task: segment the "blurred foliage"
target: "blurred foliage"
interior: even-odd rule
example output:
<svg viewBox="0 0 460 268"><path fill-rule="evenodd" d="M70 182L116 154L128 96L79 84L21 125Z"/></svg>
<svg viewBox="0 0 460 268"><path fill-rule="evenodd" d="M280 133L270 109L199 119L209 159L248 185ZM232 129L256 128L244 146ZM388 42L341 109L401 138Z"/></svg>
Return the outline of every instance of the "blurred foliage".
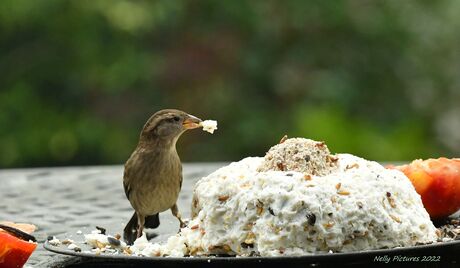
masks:
<svg viewBox="0 0 460 268"><path fill-rule="evenodd" d="M348 152L377 160L405 160L443 155L458 156L460 152L460 24L460 1L193 1L167 0L163 1L93 0L66 1L56 0L2 0L0 12L0 167L118 164L126 160L135 146L143 124L154 111L164 108L179 108L205 119L219 120L219 129L213 136L197 130L183 136L177 147L184 161L217 161L236 160L248 155L262 155L285 134L325 140L333 152Z"/></svg>

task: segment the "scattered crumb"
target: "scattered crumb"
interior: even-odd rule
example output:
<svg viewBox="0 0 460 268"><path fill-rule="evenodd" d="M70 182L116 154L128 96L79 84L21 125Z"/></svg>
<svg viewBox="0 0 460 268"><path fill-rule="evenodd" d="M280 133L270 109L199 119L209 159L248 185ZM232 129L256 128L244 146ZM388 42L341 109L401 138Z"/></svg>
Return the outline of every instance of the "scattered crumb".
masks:
<svg viewBox="0 0 460 268"><path fill-rule="evenodd" d="M54 246L59 246L61 243L61 241L54 236L53 235L53 239L49 240L48 243Z"/></svg>
<svg viewBox="0 0 460 268"><path fill-rule="evenodd" d="M68 245L68 249L73 250L76 252L81 252L81 248L77 245L73 243L69 244L71 245Z"/></svg>
<svg viewBox="0 0 460 268"><path fill-rule="evenodd" d="M455 218L457 219L449 219L445 222L446 223L437 229L438 237L439 235L438 241L453 240L460 240L460 218Z"/></svg>
<svg viewBox="0 0 460 268"><path fill-rule="evenodd" d="M64 245L69 245L74 243L74 241L70 239L64 239L66 240L62 240L61 243Z"/></svg>

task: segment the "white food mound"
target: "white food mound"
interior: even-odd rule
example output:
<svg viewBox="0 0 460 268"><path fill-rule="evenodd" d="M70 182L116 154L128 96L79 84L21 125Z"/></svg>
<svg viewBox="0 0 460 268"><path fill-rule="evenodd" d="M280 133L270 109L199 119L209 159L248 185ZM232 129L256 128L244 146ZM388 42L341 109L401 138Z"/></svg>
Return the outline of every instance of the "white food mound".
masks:
<svg viewBox="0 0 460 268"><path fill-rule="evenodd" d="M217 121L213 120L205 120L200 123L203 128L203 131L206 131L212 134L214 133L214 132L217 128Z"/></svg>
<svg viewBox="0 0 460 268"><path fill-rule="evenodd" d="M333 252L349 252L385 248L403 247L437 240L436 230L422 204L421 199L406 176L399 171L386 169L378 163L347 154L338 154L338 168L327 176L310 176L294 171L256 171L264 159L260 157L247 158L224 167L198 181L195 187L192 208L192 219L187 227L181 229L180 233L171 237L163 244L146 244L135 253L147 256L177 256L223 253L248 256L254 253L263 256L296 255Z"/></svg>

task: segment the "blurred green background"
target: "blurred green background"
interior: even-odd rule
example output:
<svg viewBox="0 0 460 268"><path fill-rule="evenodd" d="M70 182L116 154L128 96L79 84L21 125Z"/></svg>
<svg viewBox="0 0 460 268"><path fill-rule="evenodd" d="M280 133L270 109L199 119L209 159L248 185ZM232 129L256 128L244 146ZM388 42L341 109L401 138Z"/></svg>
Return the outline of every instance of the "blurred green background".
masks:
<svg viewBox="0 0 460 268"><path fill-rule="evenodd" d="M236 160L249 155L262 155L285 134L325 140L332 152L348 152L376 160L406 160L444 155L458 157L460 153L460 85L460 1L174 1L82 0L74 1L52 0L2 0L0 11L0 167L119 164L126 160L135 146L142 126L152 113L163 108L178 108L202 118L219 120L219 130L213 135L198 131L189 132L181 138L177 148L184 161L223 161Z"/></svg>

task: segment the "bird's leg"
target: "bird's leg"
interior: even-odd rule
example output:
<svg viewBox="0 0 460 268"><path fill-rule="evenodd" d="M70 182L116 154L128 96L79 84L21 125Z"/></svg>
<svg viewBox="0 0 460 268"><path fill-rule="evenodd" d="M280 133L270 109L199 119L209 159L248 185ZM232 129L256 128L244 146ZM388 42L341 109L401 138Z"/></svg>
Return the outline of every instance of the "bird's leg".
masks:
<svg viewBox="0 0 460 268"><path fill-rule="evenodd" d="M145 217L139 213L137 213L138 222L137 237L138 238L142 236L145 222Z"/></svg>
<svg viewBox="0 0 460 268"><path fill-rule="evenodd" d="M186 224L182 221L181 216L181 215L178 209L177 204L175 204L171 207L171 211L173 215L174 216L179 220L180 224L180 228L182 228L186 227Z"/></svg>

